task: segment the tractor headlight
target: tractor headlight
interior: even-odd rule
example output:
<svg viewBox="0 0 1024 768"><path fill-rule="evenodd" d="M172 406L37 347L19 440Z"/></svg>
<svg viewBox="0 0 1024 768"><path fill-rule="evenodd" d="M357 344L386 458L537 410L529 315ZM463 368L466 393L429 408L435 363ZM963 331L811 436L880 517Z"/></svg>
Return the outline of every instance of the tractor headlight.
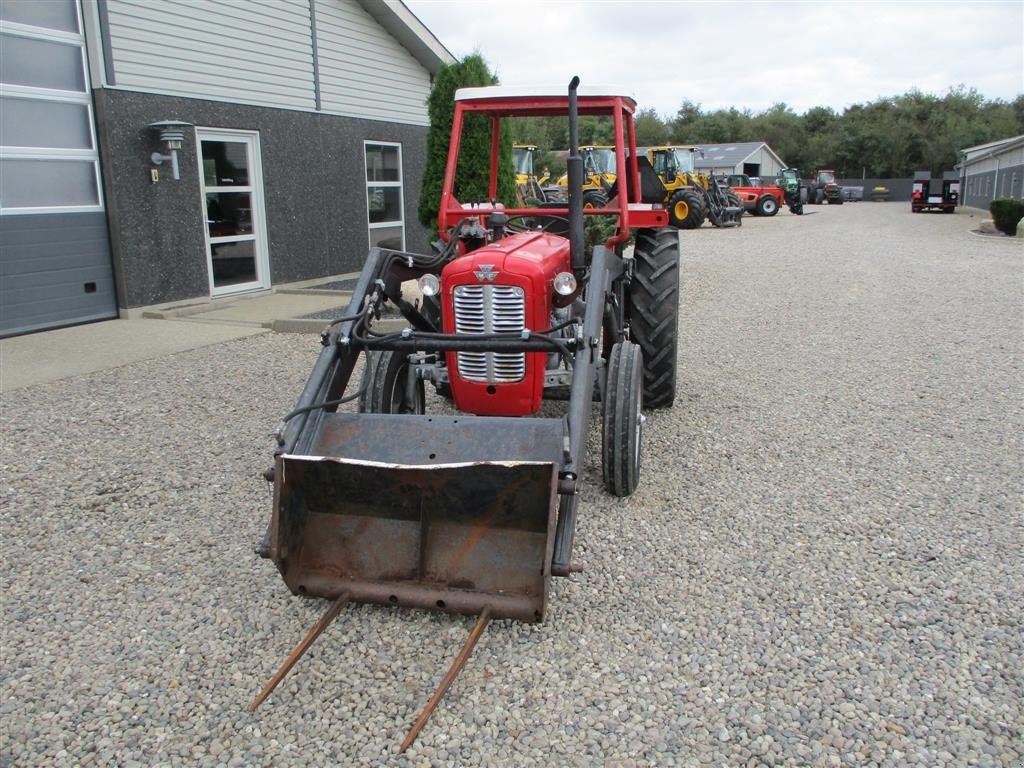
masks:
<svg viewBox="0 0 1024 768"><path fill-rule="evenodd" d="M559 295L565 297L573 295L577 289L577 282L575 276L569 272L561 272L556 275L553 282L554 291Z"/></svg>
<svg viewBox="0 0 1024 768"><path fill-rule="evenodd" d="M423 295L429 297L437 296L440 292L440 281L436 275L427 273L421 276L418 280L419 287Z"/></svg>

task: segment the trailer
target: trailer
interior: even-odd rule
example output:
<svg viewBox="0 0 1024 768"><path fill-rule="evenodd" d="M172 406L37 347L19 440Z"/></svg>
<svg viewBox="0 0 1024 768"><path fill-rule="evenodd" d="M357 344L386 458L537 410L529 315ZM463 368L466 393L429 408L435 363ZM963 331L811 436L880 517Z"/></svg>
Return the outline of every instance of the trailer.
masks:
<svg viewBox="0 0 1024 768"><path fill-rule="evenodd" d="M928 211L940 211L944 213L953 213L958 203L960 186L959 177L956 171L945 171L941 179L932 179L929 171L917 171L914 175L911 200L911 213L916 213Z"/></svg>

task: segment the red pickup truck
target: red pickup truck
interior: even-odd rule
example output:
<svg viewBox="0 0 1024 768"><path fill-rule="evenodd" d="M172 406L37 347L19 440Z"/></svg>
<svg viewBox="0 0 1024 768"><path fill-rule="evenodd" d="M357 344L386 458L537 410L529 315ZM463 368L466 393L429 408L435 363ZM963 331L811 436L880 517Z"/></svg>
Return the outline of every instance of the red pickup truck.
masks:
<svg viewBox="0 0 1024 768"><path fill-rule="evenodd" d="M735 192L746 210L758 216L774 216L782 205L784 193L777 185L764 185L759 178L752 178L743 174L730 174L723 179Z"/></svg>

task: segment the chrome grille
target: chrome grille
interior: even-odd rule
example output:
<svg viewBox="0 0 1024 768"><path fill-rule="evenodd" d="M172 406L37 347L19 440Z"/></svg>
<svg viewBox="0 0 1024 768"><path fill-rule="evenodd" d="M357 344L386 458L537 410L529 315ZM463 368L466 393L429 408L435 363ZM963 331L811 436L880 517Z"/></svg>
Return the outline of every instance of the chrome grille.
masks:
<svg viewBox="0 0 1024 768"><path fill-rule="evenodd" d="M457 334L518 333L525 328L525 295L523 289L517 286L497 285L470 285L455 286L454 299L455 329ZM467 352L457 352L457 364L460 375L467 380L486 383L504 383L521 381L525 376L526 362L525 353Z"/></svg>

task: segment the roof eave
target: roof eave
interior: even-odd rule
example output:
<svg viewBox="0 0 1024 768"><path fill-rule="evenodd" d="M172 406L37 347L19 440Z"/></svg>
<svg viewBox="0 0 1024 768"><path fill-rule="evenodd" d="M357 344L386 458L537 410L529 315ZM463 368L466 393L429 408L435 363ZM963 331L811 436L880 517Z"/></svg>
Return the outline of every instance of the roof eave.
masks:
<svg viewBox="0 0 1024 768"><path fill-rule="evenodd" d="M998 142L991 143L991 149L985 152L956 164L954 167L958 169L963 168L967 168L978 163L992 158L1003 153L1024 145L1024 134ZM961 150L962 154L978 147ZM979 147L984 147L988 145L979 145Z"/></svg>
<svg viewBox="0 0 1024 768"><path fill-rule="evenodd" d="M455 63L456 58L424 24L399 0L357 0L360 6L405 48L432 75L436 75L442 65Z"/></svg>

